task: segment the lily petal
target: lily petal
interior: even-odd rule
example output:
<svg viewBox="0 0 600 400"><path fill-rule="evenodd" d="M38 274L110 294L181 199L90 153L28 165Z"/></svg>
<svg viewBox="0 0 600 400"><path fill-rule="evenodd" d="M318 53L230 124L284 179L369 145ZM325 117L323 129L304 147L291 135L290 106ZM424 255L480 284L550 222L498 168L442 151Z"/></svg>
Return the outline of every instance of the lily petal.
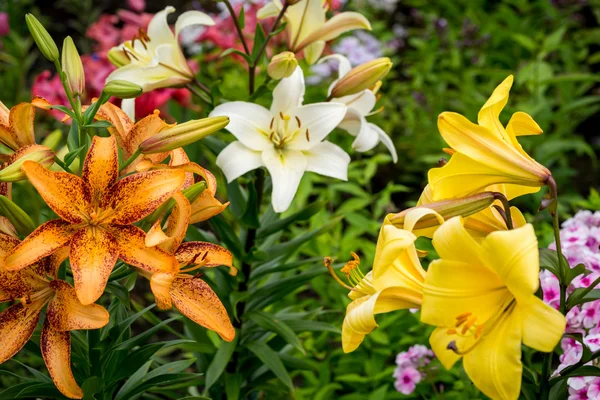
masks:
<svg viewBox="0 0 600 400"><path fill-rule="evenodd" d="M112 226L111 233L116 237L119 248L119 258L125 262L142 270L151 274L162 272L171 273L176 273L179 267L175 257L156 247L147 247L145 243L145 232L137 226Z"/></svg>
<svg viewBox="0 0 600 400"><path fill-rule="evenodd" d="M115 211L109 223L120 225L127 225L138 221L150 214L159 206L181 188L186 178L185 171L175 169L173 170L160 170L137 173L133 174L121 179L107 191L112 194L104 200L101 208L106 209L111 208Z"/></svg>
<svg viewBox="0 0 600 400"><path fill-rule="evenodd" d="M343 180L347 180L347 173L350 160L350 156L338 146L328 141L323 141L304 153L306 160L306 171L310 172L314 172L324 176L327 176Z"/></svg>
<svg viewBox="0 0 600 400"><path fill-rule="evenodd" d="M80 302L85 305L91 304L98 300L103 293L113 268L118 258L118 245L116 240L112 234L101 228L82 228L72 238L70 250L70 259L76 292Z"/></svg>
<svg viewBox="0 0 600 400"><path fill-rule="evenodd" d="M186 242L179 247L175 253L178 262L185 265L192 264L199 264L204 263L203 266L208 267L226 266L231 267L233 266L233 257L230 251L218 245L207 242Z"/></svg>
<svg viewBox="0 0 600 400"><path fill-rule="evenodd" d="M107 102L102 105L95 116L95 120L102 120L110 122L113 125L107 129L111 135L114 135L120 148L125 149L125 139L133 126L133 122L129 117L122 109L111 103ZM84 110L88 108L85 105Z"/></svg>
<svg viewBox="0 0 600 400"><path fill-rule="evenodd" d="M304 46L303 52L306 62L311 65L317 62L321 56L326 46L326 42L322 40L314 41L305 47Z"/></svg>
<svg viewBox="0 0 600 400"><path fill-rule="evenodd" d="M262 159L262 153L251 149L247 147L240 141L234 141L222 150L217 157L216 163L226 176L228 184L240 176L252 170L259 168L264 165Z"/></svg>
<svg viewBox="0 0 600 400"><path fill-rule="evenodd" d="M197 25L211 26L215 25L215 21L208 15L199 11L192 10L182 13L178 18L175 24L175 36L178 38L181 31L187 27Z"/></svg>
<svg viewBox="0 0 600 400"><path fill-rule="evenodd" d="M51 254L58 249L70 241L75 232L71 225L65 221L58 219L49 221L37 228L18 245L12 251L4 261L4 267L8 270L16 270L24 268Z"/></svg>
<svg viewBox="0 0 600 400"><path fill-rule="evenodd" d="M150 280L151 290L155 298L155 302L158 308L162 310L167 310L172 308L172 302L170 293L173 282L176 278L176 275L172 273L164 273L160 272L152 275Z"/></svg>
<svg viewBox="0 0 600 400"><path fill-rule="evenodd" d="M115 137L111 136L107 138L103 138L95 135L84 162L82 172L82 178L87 184L89 188L92 201L97 204L104 194L105 190L110 186L115 183L118 178L119 170L118 151Z"/></svg>
<svg viewBox="0 0 600 400"><path fill-rule="evenodd" d="M20 302L8 308L0 314L0 337L2 337L3 346L0 347L0 364L10 359L21 350L33 334L39 320L41 310L43 306L43 302L37 302L25 307Z"/></svg>
<svg viewBox="0 0 600 400"><path fill-rule="evenodd" d="M396 163L398 162L398 157L396 149L394 144L390 136L388 136L386 132L378 126L371 123L367 123L371 130L375 131L378 135L379 141L387 148L390 153L393 162Z"/></svg>
<svg viewBox="0 0 600 400"><path fill-rule="evenodd" d="M305 90L305 84L303 70L298 66L292 74L291 76L281 79L273 91L273 100L270 111L272 115L278 115L279 113L288 114L291 109L301 106L304 98Z"/></svg>
<svg viewBox="0 0 600 400"><path fill-rule="evenodd" d="M21 103L11 108L9 118L9 123L13 133L13 138L18 147L35 144L34 129L34 125L35 107L30 103Z"/></svg>
<svg viewBox="0 0 600 400"><path fill-rule="evenodd" d="M161 226L162 218L159 218L146 235L145 241L147 246L154 246L158 245L160 248L168 253L174 253L175 251L184 240L187 230L191 215L191 206L188 200L181 192L176 192L173 196L175 204L168 218L166 232L163 232Z"/></svg>
<svg viewBox="0 0 600 400"><path fill-rule="evenodd" d="M259 9L257 13L257 18L260 19L264 19L272 17L276 17L279 13L282 7L282 3L278 0L274 0L270 2L269 2Z"/></svg>
<svg viewBox="0 0 600 400"><path fill-rule="evenodd" d="M159 88L180 86L189 82L191 78L183 73L188 71L181 71L177 73L172 69L162 65L141 66L133 63L121 67L113 71L106 79L107 82L115 80L124 80L133 83L142 87L145 93Z"/></svg>
<svg viewBox="0 0 600 400"><path fill-rule="evenodd" d="M314 30L300 41L296 47L296 52L304 48L310 44L318 40L326 42L336 38L346 32L357 29L362 29L371 30L371 24L362 14L355 12L343 12L336 15L329 20L318 30Z"/></svg>
<svg viewBox="0 0 600 400"><path fill-rule="evenodd" d="M471 347L474 342L474 336L450 336L447 332L449 328L443 327L439 327L434 329L434 330L430 336L429 341L430 345L436 356L447 370L451 370L452 366L462 357L450 349L448 349L448 345L451 341L455 341L457 347L462 349Z"/></svg>
<svg viewBox="0 0 600 400"><path fill-rule="evenodd" d="M283 212L288 209L298 188L301 179L306 169L307 163L306 157L299 151L288 150L286 149L278 150L271 148L266 150L262 154L262 159L271 176L273 189L272 194L272 204L275 212Z"/></svg>
<svg viewBox="0 0 600 400"><path fill-rule="evenodd" d="M237 101L222 104L216 107L209 115L209 117L224 116L229 117L230 121L225 129L231 133L241 142L251 150L260 151L273 146L268 137L269 129L273 116L266 108L256 104Z"/></svg>
<svg viewBox="0 0 600 400"><path fill-rule="evenodd" d="M102 306L95 304L83 305L78 299L75 289L65 281L59 280L54 280L51 284L54 289L56 294L53 300L49 303L46 317L53 329L61 332L75 330L100 329L109 323L109 314Z"/></svg>
<svg viewBox="0 0 600 400"><path fill-rule="evenodd" d="M85 183L82 179L75 175L64 172L53 172L45 168L38 163L31 161L24 161L22 168L32 185L35 187L49 207L65 220L72 223L80 223L84 221L83 217L91 207L89 196L87 192Z"/></svg>
<svg viewBox="0 0 600 400"><path fill-rule="evenodd" d="M518 306L520 314L522 327L522 339L524 344L539 351L546 352L552 352L561 339L565 331L566 323L565 317L557 310L545 303L540 299L532 295L527 302L521 302Z"/></svg>
<svg viewBox="0 0 600 400"><path fill-rule="evenodd" d="M209 219L216 215L220 214L222 212L227 208L230 203L222 203L207 191L204 191L194 202L191 209L192 213L189 224L192 224L204 221Z"/></svg>
<svg viewBox="0 0 600 400"><path fill-rule="evenodd" d="M359 112L349 107L344 119L338 127L345 130L356 138L352 144L352 149L363 153L374 148L379 141L379 137L377 131L374 131L364 116L360 115Z"/></svg>
<svg viewBox="0 0 600 400"><path fill-rule="evenodd" d="M490 97L481 109L478 115L478 124L488 129L495 134L499 138L504 140L508 139L506 132L499 119L499 115L508 102L509 93L514 80L513 76L511 74L496 88Z"/></svg>
<svg viewBox="0 0 600 400"><path fill-rule="evenodd" d="M69 332L60 332L53 329L47 320L45 321L40 339L40 346L42 355L51 377L59 391L66 396L73 399L81 399L83 396L83 392L75 380L71 368L71 341Z"/></svg>
<svg viewBox="0 0 600 400"><path fill-rule="evenodd" d="M164 9L156 13L148 25L147 34L151 39L151 43L155 48L162 44L170 44L177 43L167 21L167 16L175 11L175 7L168 6Z"/></svg>
<svg viewBox="0 0 600 400"><path fill-rule="evenodd" d="M285 147L292 150L308 150L317 145L327 137L343 119L346 114L347 107L343 104L337 103L317 103L299 107L290 111L292 118L295 117L301 120L302 128L309 132L308 134L297 134L287 143Z"/></svg>
<svg viewBox="0 0 600 400"><path fill-rule="evenodd" d="M184 315L196 323L206 328L215 331L224 340L230 342L235 338L235 331L229 318L227 311L216 294L214 292L209 285L200 279L191 277L189 278L181 278L175 279L172 286L171 295L173 303L178 310Z"/></svg>

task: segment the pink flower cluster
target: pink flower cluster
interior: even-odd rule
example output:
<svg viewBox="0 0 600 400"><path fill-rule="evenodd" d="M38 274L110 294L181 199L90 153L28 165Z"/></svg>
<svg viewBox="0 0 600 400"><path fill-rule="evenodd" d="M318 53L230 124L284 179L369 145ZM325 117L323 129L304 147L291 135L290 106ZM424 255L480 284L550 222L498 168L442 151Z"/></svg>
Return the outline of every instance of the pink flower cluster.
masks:
<svg viewBox="0 0 600 400"><path fill-rule="evenodd" d="M432 350L423 345L414 345L408 349L408 351L399 353L396 358L397 367L393 375L396 380L395 385L396 390L401 393L407 395L412 393L419 382L425 378L426 374L426 368L435 356Z"/></svg>
<svg viewBox="0 0 600 400"><path fill-rule="evenodd" d="M93 98L99 96L107 77L116 67L110 63L107 57L107 52L112 48L132 38L141 29L146 29L153 15L143 12L145 5L145 0L129 0L127 3L130 10L119 9L115 15L107 14L101 15L97 22L89 26L86 32L86 36L95 41L94 53L81 55L85 75L86 87L86 95L88 102ZM185 89L160 89L145 94L136 99L136 118L141 118L164 106L171 97L185 107L190 105L191 94ZM32 87L32 96L42 96L53 104L68 105L68 100L63 90L58 74L52 74L48 69L35 77ZM56 118L61 118L64 114L56 109L50 112Z"/></svg>
<svg viewBox="0 0 600 400"><path fill-rule="evenodd" d="M567 291L569 295L574 289L589 287L600 275L600 212L580 211L572 218L564 222L560 233L563 252L571 267L582 264L586 267L588 274L579 276L574 279ZM567 322L566 332L573 333L581 333L585 344L592 352L600 350L600 300L574 307L566 314ZM569 391L569 400L575 400L600 399L600 377L576 377L568 379ZM560 357L560 364L555 373L559 373L563 369L578 362L581 358L583 353L583 347L581 343L570 337L565 337L561 343L563 353ZM558 280L550 271L545 270L540 273L541 286L543 291L543 300L547 303L558 309L560 304L560 293ZM551 244L550 249L556 249L556 244Z"/></svg>

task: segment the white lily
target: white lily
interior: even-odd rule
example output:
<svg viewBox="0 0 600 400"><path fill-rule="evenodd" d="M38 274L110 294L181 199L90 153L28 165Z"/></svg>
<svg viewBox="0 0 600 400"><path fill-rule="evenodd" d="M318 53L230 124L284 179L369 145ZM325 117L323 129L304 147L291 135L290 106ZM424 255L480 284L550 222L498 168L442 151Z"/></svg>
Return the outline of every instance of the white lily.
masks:
<svg viewBox="0 0 600 400"><path fill-rule="evenodd" d="M194 74L188 64L179 44L178 39L180 33L186 27L199 24L208 26L216 24L211 17L204 13L197 11L188 11L180 15L175 24L175 33L172 32L167 22L167 15L175 11L173 6L169 6L157 13L149 23L147 33L142 30L131 40L125 42L109 51L108 57L112 63L119 67L108 76L106 81L121 80L132 82L142 87L145 92L161 88L185 85L194 79Z"/></svg>
<svg viewBox="0 0 600 400"><path fill-rule="evenodd" d="M302 0L288 7L283 18L287 23L286 27L288 42L288 50L297 53L304 51L304 55L308 63L312 64L320 58L326 42L336 38L346 32L357 29L372 30L369 22L362 14L355 12L341 12L326 22L326 13L328 9L329 0ZM275 17L280 13L283 7L281 0L272 0L258 11L257 15L259 19Z"/></svg>
<svg viewBox="0 0 600 400"><path fill-rule="evenodd" d="M318 103L307 105L302 105L305 89L304 78L302 70L299 66L290 77L282 79L273 92L273 100L270 110L253 103L234 101L217 106L209 116L226 116L231 119L226 129L238 139L222 150L217 159L217 164L223 171L229 183L249 171L265 166L271 175L273 187L272 196L272 204L275 211L280 212L287 210L298 188L301 178L305 172L312 172L331 177L346 180L350 157L339 147L324 139L342 120L346 112L346 106L340 103Z"/></svg>
<svg viewBox="0 0 600 400"><path fill-rule="evenodd" d="M347 112L339 127L356 137L352 145L353 149L359 152L365 152L374 148L379 142L383 143L390 153L395 164L398 160L397 153L394 145L390 137L378 126L367 121L366 117L373 114L373 110L377 100L375 91L367 89L356 94L331 99L330 102L341 103L347 105ZM347 74L352 68L349 60L343 55L335 54L323 58L322 61L333 59L338 60L338 79L333 82L329 88L329 95L337 82Z"/></svg>

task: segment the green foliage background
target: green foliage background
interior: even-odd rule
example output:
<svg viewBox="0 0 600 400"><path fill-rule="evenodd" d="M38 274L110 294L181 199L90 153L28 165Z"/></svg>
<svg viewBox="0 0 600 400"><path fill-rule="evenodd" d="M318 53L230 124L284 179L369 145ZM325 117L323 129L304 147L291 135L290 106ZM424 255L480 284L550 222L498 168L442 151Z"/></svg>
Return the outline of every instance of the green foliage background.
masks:
<svg viewBox="0 0 600 400"><path fill-rule="evenodd" d="M348 299L346 291L331 280L321 262L323 256L332 256L342 264L353 250L361 256L363 272L370 268L380 224L385 214L414 204L426 182L426 172L442 157L444 144L436 129L437 114L453 110L473 119L495 86L511 73L516 77L508 106L501 117L505 123L515 110L529 112L544 130L542 136L521 138L522 145L534 158L551 169L560 186L561 218L566 218L578 208L600 209L598 169L600 92L600 4L596 1L439 1L403 0L394 13L379 12L364 2L348 4L347 9L358 9L373 22L374 36L383 41L393 39L392 24L401 23L408 31L405 48L390 56L395 64L381 91L384 111L369 119L391 135L399 152L399 163L393 164L382 145L367 154L352 154L348 183L306 173L291 209L281 216L285 222L275 225L279 217L265 203L261 210L258 246L245 253L243 245L247 229L257 224L253 173L227 185L215 163L216 153L233 137L224 132L187 149L191 159L210 169L219 178L219 198L231 200L231 206L220 216L190 229L188 239L223 242L238 258L252 263L252 273L247 294L236 291L240 279L227 276L226 271L212 270L205 275L232 314L238 301L246 301L243 330L236 343L226 344L215 335L177 315L145 308L154 302L141 279L133 288L133 275L116 274L102 303L110 307L112 322L97 335L81 332L73 335L73 358L78 382L85 382L86 398L181 398L187 396L219 398L322 399L484 398L457 367L449 373L437 365L427 382L419 384L413 396L404 396L394 390L392 376L396 354L417 343L426 344L429 330L418 323L418 313L397 312L377 318L380 325L352 355L341 352L340 329ZM7 106L29 99L30 78L45 66L22 24L14 23L0 53L0 96ZM34 340L17 357L0 368L0 398L60 397L47 377L34 372L45 370ZM85 50L84 30L103 10L89 1L77 2L80 12L75 12L75 2L63 0L54 15L43 13L45 5L31 1L9 1L0 7L10 14L11 21L22 21L24 13L40 11L58 43L67 32L79 37L78 41ZM242 65L228 57L209 63L200 58L203 82L218 81L222 100L246 99L247 86ZM546 214L533 215L542 193L515 202L537 226L542 246L552 239ZM28 211L39 209L42 203L33 190L23 187L15 201ZM198 117L197 113L170 103L169 111L178 122ZM321 101L326 97L327 82L308 89L306 102ZM36 128L41 139L61 124L43 116ZM351 137L336 131L332 140L350 151ZM267 90L256 102L271 104ZM271 235L267 227L284 226ZM51 219L51 212L44 212L40 220ZM448 26L439 29L442 17ZM171 317L176 318L168 324L160 323ZM152 3L153 10L165 5Z"/></svg>

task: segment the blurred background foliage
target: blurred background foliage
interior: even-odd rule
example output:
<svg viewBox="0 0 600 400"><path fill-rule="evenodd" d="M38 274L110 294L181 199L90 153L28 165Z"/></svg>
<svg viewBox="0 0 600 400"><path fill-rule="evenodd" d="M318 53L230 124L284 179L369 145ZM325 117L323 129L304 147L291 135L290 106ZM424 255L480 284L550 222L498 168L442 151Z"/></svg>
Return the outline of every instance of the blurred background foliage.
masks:
<svg viewBox="0 0 600 400"><path fill-rule="evenodd" d="M218 269L205 274L232 314L238 301L246 301L247 313L240 342L265 343L279 361L269 360L271 354L261 346L235 350L235 345L224 344L212 333L180 319L163 326L134 345L161 342L170 343L147 353L159 366L183 360L179 368L191 375L181 382L165 381L132 394L122 393L123 398L175 398L205 395L214 398L236 398L230 388L241 387L240 398L359 399L443 398L448 399L483 398L458 368L449 373L434 362L426 378L409 397L394 390L395 355L416 343L426 344L429 331L418 323L418 314L398 312L378 318L379 326L352 355L341 352L340 331L348 294L332 280L321 265L322 256L332 256L342 264L353 250L361 256L363 272L370 269L381 219L387 214L414 205L426 181L426 172L444 155L436 124L438 113L452 110L473 119L496 85L510 74L516 76L511 96L501 119L505 124L514 111L529 112L544 130L544 135L520 138L521 144L534 158L551 169L559 184L562 219L580 208L600 210L598 155L600 148L600 2L596 0L517 0L495 1L355 0L343 5L344 9L361 11L373 24L371 35L351 34L332 44L331 52L359 46L355 51L391 57L395 65L380 91L383 111L370 118L392 137L400 158L394 165L382 145L367 154L352 153L348 183L306 173L292 207L282 217L292 217L285 230L272 235L259 229L259 246L251 251L252 272L248 297L241 299L234 280ZM8 106L30 99L32 82L44 69L50 69L28 35L23 17L27 11L38 15L59 44L68 33L74 37L82 54L94 55L94 41L85 36L89 26L123 6L120 1L64 0L49 2L30 0L7 0L0 4L0 11L7 13L10 26L4 34L0 51L0 99ZM255 197L250 174L227 186L215 163L216 153L233 137L225 132L187 149L189 155L218 176L220 198L233 203L222 215L189 230L189 239L219 241L235 252L249 225L248 205ZM192 58L198 61L200 81L217 85L222 100L247 99L247 81L243 64L231 56L219 58L224 48L201 41ZM111 314L121 315L122 341L145 331L170 315L149 310L125 327L122 320L154 302L139 288L133 288L127 279L113 279ZM0 367L0 390L20 382L12 374L32 376L20 362L43 371L43 363L31 342L15 359ZM547 214L534 215L543 192L514 201L537 227L543 247L552 239ZM305 102L324 101L332 68L302 66L312 75ZM210 109L200 102L187 108L170 99L163 108L168 118L180 121L207 115ZM172 3L179 12L196 7L223 15L215 1L149 1L144 12L153 13ZM39 115L36 131L42 139L58 127L66 134L66 127L49 115ZM17 202L30 212L41 206L33 191L22 190ZM353 137L335 131L333 140L349 151ZM262 207L261 227L278 220L270 207ZM270 105L269 90L262 90L255 101ZM121 362L140 348L130 347L122 352ZM290 394L284 382L293 381L294 395ZM283 322L283 331L272 327L272 321ZM115 375L116 382L124 382L127 375ZM132 356L129 375L138 359ZM13 398L35 396L28 392L17 395ZM110 339L110 325L102 335ZM80 349L74 345L74 363ZM262 70L259 85L267 76ZM243 379L235 373L243 369Z"/></svg>

